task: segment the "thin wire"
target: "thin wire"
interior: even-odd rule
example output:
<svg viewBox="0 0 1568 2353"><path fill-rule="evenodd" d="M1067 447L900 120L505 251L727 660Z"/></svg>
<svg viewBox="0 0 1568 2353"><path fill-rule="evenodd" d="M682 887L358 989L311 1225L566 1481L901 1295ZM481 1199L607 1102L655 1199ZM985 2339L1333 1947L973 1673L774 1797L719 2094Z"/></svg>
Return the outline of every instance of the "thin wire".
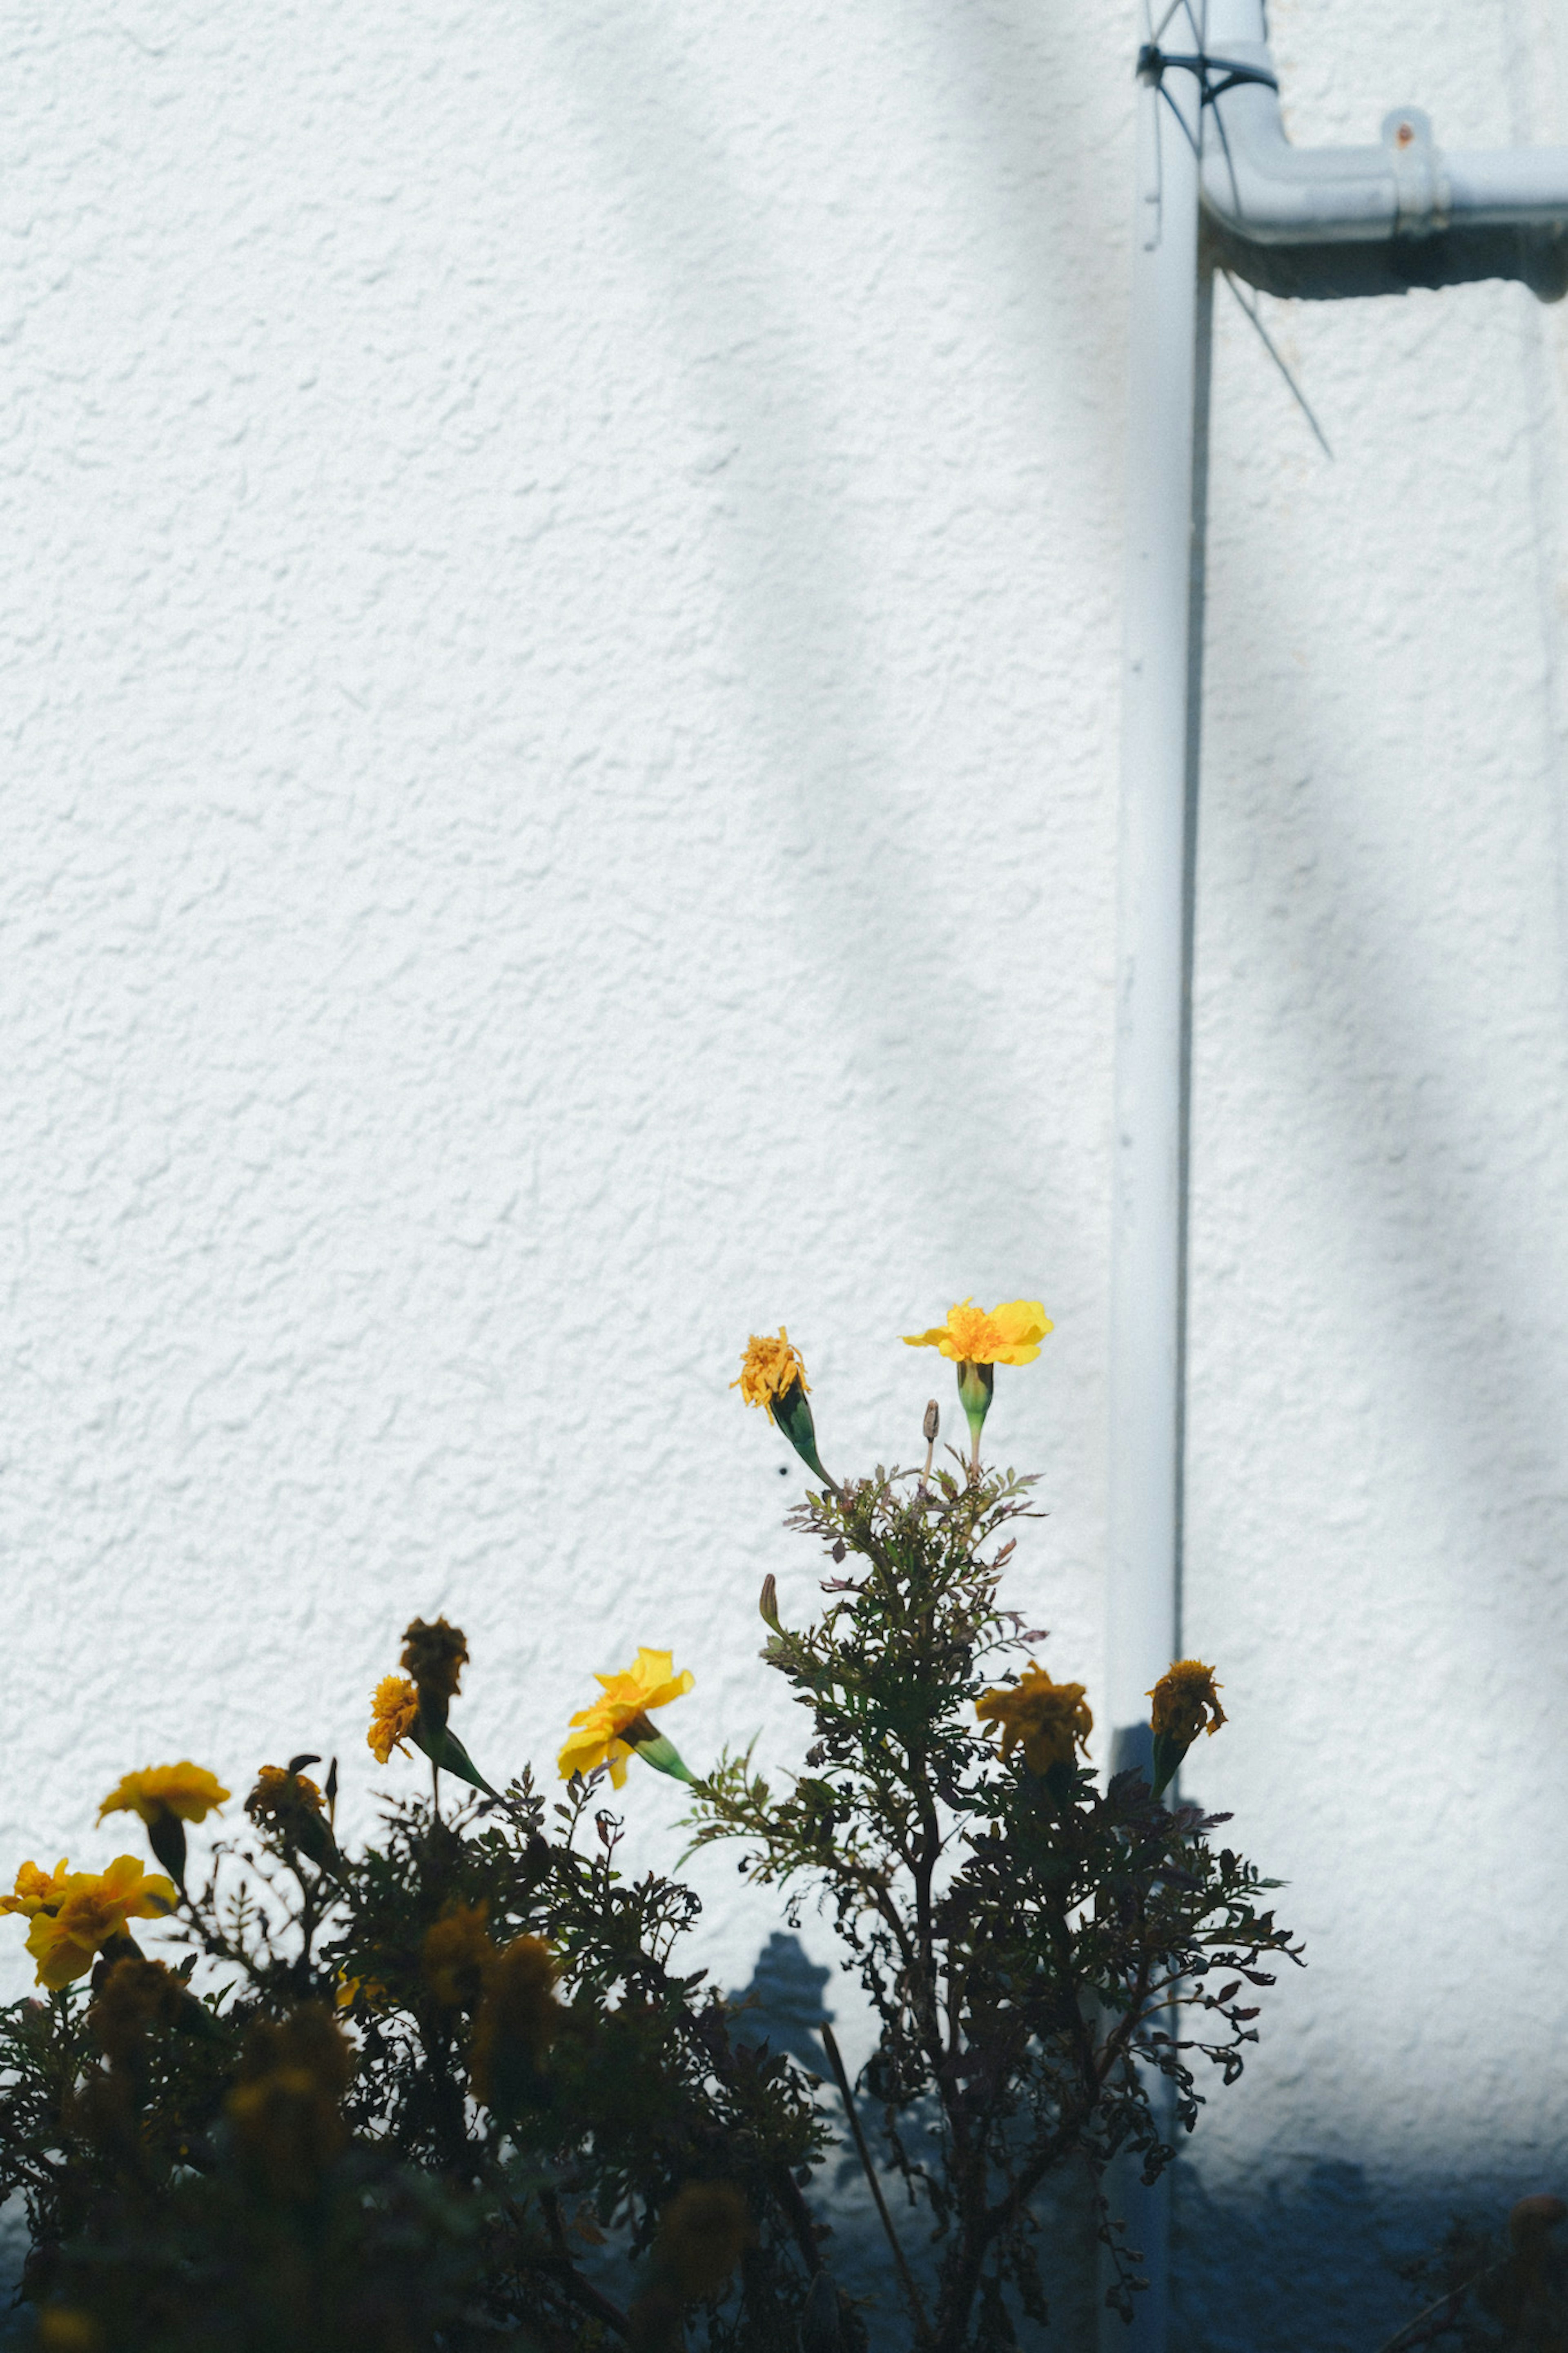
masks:
<svg viewBox="0 0 1568 2353"><path fill-rule="evenodd" d="M1326 456L1332 461L1334 453L1305 396L1270 336L1255 304L1247 301L1228 269L1222 269L1221 272L1244 314L1249 320L1283 378Z"/></svg>

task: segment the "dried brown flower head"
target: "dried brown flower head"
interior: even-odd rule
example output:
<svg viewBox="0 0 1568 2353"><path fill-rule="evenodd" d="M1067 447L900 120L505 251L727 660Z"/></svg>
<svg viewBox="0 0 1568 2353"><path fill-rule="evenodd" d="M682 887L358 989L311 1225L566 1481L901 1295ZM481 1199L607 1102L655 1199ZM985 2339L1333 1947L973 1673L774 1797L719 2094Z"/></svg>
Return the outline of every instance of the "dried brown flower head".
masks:
<svg viewBox="0 0 1568 2353"><path fill-rule="evenodd" d="M465 1635L442 1617L431 1623L416 1618L407 1628L400 1663L419 1689L422 1698L426 1693L447 1702L459 1691L460 1672L469 1657Z"/></svg>

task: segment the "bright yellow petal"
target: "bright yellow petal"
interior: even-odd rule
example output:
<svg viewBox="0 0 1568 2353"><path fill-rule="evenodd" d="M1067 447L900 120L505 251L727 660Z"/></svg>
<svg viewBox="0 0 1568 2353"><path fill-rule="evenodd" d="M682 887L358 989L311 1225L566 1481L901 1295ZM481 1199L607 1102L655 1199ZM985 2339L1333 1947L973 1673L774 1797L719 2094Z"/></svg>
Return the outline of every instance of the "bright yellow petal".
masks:
<svg viewBox="0 0 1568 2353"><path fill-rule="evenodd" d="M57 1918L41 1913L35 1918L26 1944L36 1962L37 1981L51 1990L58 1990L88 1972L95 1957L95 1947L79 1944L62 1931Z"/></svg>
<svg viewBox="0 0 1568 2353"><path fill-rule="evenodd" d="M1015 1365L1034 1361L1039 1351L1039 1342L1055 1327L1039 1302L1019 1301L997 1306L990 1315L1005 1345L997 1350L997 1360Z"/></svg>
<svg viewBox="0 0 1568 2353"><path fill-rule="evenodd" d="M946 1325L931 1328L921 1334L903 1336L904 1345L919 1347L932 1346L944 1347L950 1337Z"/></svg>
<svg viewBox="0 0 1568 2353"><path fill-rule="evenodd" d="M562 1778L569 1779L574 1772L586 1775L603 1762L605 1746L604 1739L590 1733L581 1733L574 1738L569 1738L559 1754L558 1766Z"/></svg>

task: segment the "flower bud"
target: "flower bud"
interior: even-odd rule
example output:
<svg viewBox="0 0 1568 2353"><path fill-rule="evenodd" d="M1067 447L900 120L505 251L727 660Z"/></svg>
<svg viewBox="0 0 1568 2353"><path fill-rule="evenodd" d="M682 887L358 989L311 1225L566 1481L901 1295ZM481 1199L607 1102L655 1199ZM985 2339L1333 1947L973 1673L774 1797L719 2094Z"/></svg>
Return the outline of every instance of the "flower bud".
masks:
<svg viewBox="0 0 1568 2353"><path fill-rule="evenodd" d="M933 1398L928 1402L922 1423L922 1434L928 1445L934 1445L940 1428L940 1413L937 1401Z"/></svg>
<svg viewBox="0 0 1568 2353"><path fill-rule="evenodd" d="M763 1581L758 1604L760 1615L774 1632L783 1632L777 1607L775 1575L769 1573Z"/></svg>

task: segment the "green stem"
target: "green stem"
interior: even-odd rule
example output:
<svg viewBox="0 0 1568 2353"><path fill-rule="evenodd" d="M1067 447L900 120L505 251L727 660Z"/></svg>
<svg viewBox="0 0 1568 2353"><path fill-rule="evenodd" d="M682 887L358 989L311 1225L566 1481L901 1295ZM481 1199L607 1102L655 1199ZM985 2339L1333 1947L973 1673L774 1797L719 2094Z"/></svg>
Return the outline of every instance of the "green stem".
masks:
<svg viewBox="0 0 1568 2353"><path fill-rule="evenodd" d="M914 2319L923 2341L931 2341L931 2323L900 2244L863 2133L843 2061L830 2026L823 2020L818 2030L828 2056L855 2145Z"/></svg>

